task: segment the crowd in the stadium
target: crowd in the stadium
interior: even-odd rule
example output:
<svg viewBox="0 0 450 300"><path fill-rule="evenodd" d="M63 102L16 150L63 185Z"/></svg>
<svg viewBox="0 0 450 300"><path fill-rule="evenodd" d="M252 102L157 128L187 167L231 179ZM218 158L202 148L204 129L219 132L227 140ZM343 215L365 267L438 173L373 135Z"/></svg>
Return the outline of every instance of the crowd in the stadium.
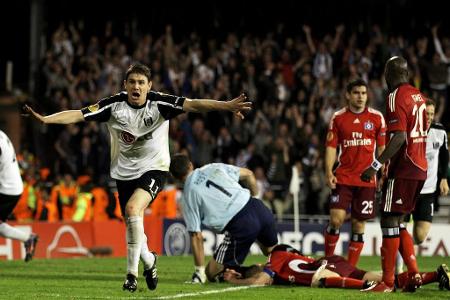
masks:
<svg viewBox="0 0 450 300"><path fill-rule="evenodd" d="M297 34L288 34L282 27L262 35L240 32L231 32L222 37L206 39L196 32L183 35L170 25L166 26L164 34L156 36L149 32L133 32L129 27L107 22L101 34L93 34L80 22L67 22L54 29L47 42L39 67L37 90L33 105L41 113L48 114L67 109L79 109L122 90L125 70L133 63L138 62L148 65L152 72L153 90L193 98L229 100L244 92L253 103L253 110L241 120L228 113L182 114L170 122L170 148L172 153L187 153L197 167L212 162L222 162L250 168L256 175L260 191L259 196L280 219L292 213L292 185L300 185L300 201L302 214L314 215L327 213L327 198L329 194L324 173L324 139L330 118L337 109L345 105L344 88L348 81L359 77L368 82L370 106L383 111L386 93L382 70L386 59L394 55L402 55L408 60L412 83L437 102L436 119L450 129L450 115L447 105L450 83L450 36L444 36L437 25L417 36L409 33L391 35L376 24L364 31L351 30L338 23L334 31L319 35L308 25L299 26ZM18 220L84 220L120 217L115 200L113 181L109 176L109 136L105 127L93 122L64 126L41 126L37 143L25 142L26 147L22 150L20 162L27 185L14 214ZM171 184L160 197L169 202L176 202L176 192ZM162 215L178 216L176 206L167 205L158 212ZM34 124L30 120L27 130ZM159 210L153 206L153 213Z"/></svg>

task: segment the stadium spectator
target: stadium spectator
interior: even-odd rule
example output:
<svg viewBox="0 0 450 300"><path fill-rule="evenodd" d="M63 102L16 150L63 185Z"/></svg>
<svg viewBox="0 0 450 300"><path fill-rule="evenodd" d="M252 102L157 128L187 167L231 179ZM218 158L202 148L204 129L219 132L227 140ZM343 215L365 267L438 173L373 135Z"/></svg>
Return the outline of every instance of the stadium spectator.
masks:
<svg viewBox="0 0 450 300"><path fill-rule="evenodd" d="M46 116L39 115L29 106L24 107L32 116L44 124L69 124L85 121L106 122L112 138L111 147L111 177L116 180L121 208L126 221L128 258L127 263L127 275L122 289L134 292L137 288L137 283L139 256L144 261L144 274L148 288L153 291L157 285L156 254L148 249L147 238L144 232L143 215L145 209L155 198L162 189L165 183L170 162L170 158L168 138L169 134L169 120L184 111L197 112L205 112L213 110L231 111L237 116L243 118L243 113L251 109L251 102L245 102L246 98L243 94L232 100L224 102L215 100L199 99L194 100L155 92L150 90L152 86L150 70L146 65L136 64L130 66L125 75L124 86L126 91L103 99L98 102L80 110L67 110Z"/></svg>
<svg viewBox="0 0 450 300"><path fill-rule="evenodd" d="M71 174L65 173L63 177L57 184L52 186L50 197L50 201L54 207L57 207L58 211L57 211L59 219L63 221L71 221L73 216L74 210L74 203L76 202L78 187Z"/></svg>
<svg viewBox="0 0 450 300"><path fill-rule="evenodd" d="M6 222L20 198L23 191L23 184L14 148L9 138L4 132L0 130L0 236L21 241L24 243L25 251L25 262L29 261L33 258L38 240L38 236L32 232L28 234L7 224Z"/></svg>
<svg viewBox="0 0 450 300"><path fill-rule="evenodd" d="M189 129L194 119L202 118L213 139L202 151L209 152L202 160L202 164L221 160L213 154L219 140L215 140L221 127L228 126L233 144L232 154L225 158L234 161L249 140L255 145L256 154L263 160L265 169L271 162L266 152L268 146L276 136L278 124L289 123L289 133L294 142L295 155L302 159L306 177L304 192L307 199L315 199L308 196L311 184L309 178L310 171L308 149L309 137L315 134L322 142L325 138L327 125L334 111L341 106L346 85L351 78L368 77L371 106L384 111L380 104L385 92L382 77L383 68L388 55L399 54L408 58L411 70L411 81L427 95L431 92L430 83L424 66L430 64L435 48L428 46L428 29L422 30L419 24L414 27L418 30L405 32L400 29L393 32L388 24L362 23L357 27L347 23L333 54L331 47L326 51L332 58L331 79L316 78L313 73L316 55L311 53L302 28L288 30L282 26L263 35L250 29L236 33L206 37L195 31L185 35L174 27L158 36L156 31L148 32L127 22L123 26L115 24L112 39L112 21L107 22L105 31L96 32L82 22L58 22L58 26L49 36L49 42L42 58L35 96L40 109L48 113L66 109L79 109L90 104L90 100L102 98L120 91L121 76L129 62L141 61L151 63L153 74L153 89L168 93L173 91L172 79L183 80L181 85L175 84L188 98L226 97L249 88L249 95L256 109L241 125L231 121L228 115L211 114L193 115L181 114L176 122L183 123L181 135L171 136L170 145L177 148L172 153L187 151L194 154L187 145L189 141ZM42 160L42 165L50 168L56 179L64 173L67 163L60 158L55 159L53 144L64 127L55 126L32 131L36 141L44 138L48 142L38 143L26 140ZM86 135L84 127L95 125L95 138L91 136L92 149L97 157L93 178L97 184L109 180L108 170L109 158L107 147L109 140L106 126L93 123L81 124L74 145ZM311 25L315 47L320 44L333 45L336 29L327 33ZM46 93L51 78L55 78L54 65L57 61L63 67L62 74L67 83L57 85ZM213 70L214 76L212 83L200 82L198 69L201 65ZM449 46L448 31L443 26L438 33L443 53L448 57ZM70 40L74 51L62 52L61 45L63 40ZM88 83L76 89L74 85L75 79L83 76ZM311 201L303 212L308 213L317 212L316 203ZM71 165L76 165L78 151L69 151ZM320 142L318 150L319 158L324 159L324 143ZM51 37L57 30L59 37L54 43ZM176 76L168 78L169 69L174 71ZM441 121L448 128L447 117L442 117ZM90 89L92 81L96 88ZM81 70L89 74L80 74Z"/></svg>
<svg viewBox="0 0 450 300"><path fill-rule="evenodd" d="M352 226L351 239L348 250L348 262L354 266L356 266L364 244L364 230L366 221L375 218L375 195L377 186L376 177L371 178L370 182L363 182L358 176L372 163L374 155L378 155L384 150L385 142L386 127L383 115L378 111L368 106L367 83L361 79L357 79L348 83L346 96L347 106L335 112L329 126L326 142L325 167L327 179L327 184L332 190L329 206L330 210L330 216L329 223L325 230L325 256L332 256L339 238L340 229L346 218L347 210L351 209L351 220ZM337 168L333 171L337 156L337 147L339 151L338 164Z"/></svg>
<svg viewBox="0 0 450 300"><path fill-rule="evenodd" d="M429 232L434 213L434 204L439 195L445 196L449 193L449 188L447 180L447 173L449 158L447 134L442 124L434 122L435 102L429 99L426 102L426 112L428 129L426 145L426 154L428 167L426 180L416 202L414 210L412 212L412 216L414 221L413 234L415 244L420 245L426 238ZM396 267L398 272L402 269L401 256L397 254L397 262ZM404 221L409 223L411 215L407 215ZM401 230L405 229L405 224L400 224Z"/></svg>
<svg viewBox="0 0 450 300"><path fill-rule="evenodd" d="M438 31L440 26L435 25L431 29L434 47L436 52L439 56L440 60L440 67L447 65L447 70L445 71L441 68L442 75L447 73L446 84L446 90L444 91L441 86L438 86L438 91L434 94L439 97L440 102L439 105L442 112L443 113L438 121L443 123L448 128L450 124L449 124L448 120L450 119L450 110L447 104L447 100L449 99L450 87L450 45L447 45L443 50L442 44L439 38Z"/></svg>
<svg viewBox="0 0 450 300"><path fill-rule="evenodd" d="M93 214L93 221L105 221L109 219L109 216L107 210L110 202L113 202L114 198L110 199L105 187L101 186L96 186L92 188L91 192L93 197L92 202L93 200L93 208L92 206Z"/></svg>
<svg viewBox="0 0 450 300"><path fill-rule="evenodd" d="M22 195L14 208L13 213L14 219L20 222L28 222L33 220L36 207L36 203L37 201L36 196L36 192L34 187L34 183L32 178L24 178Z"/></svg>
<svg viewBox="0 0 450 300"><path fill-rule="evenodd" d="M409 275L408 282L409 291L413 291L422 284L422 279L418 269L412 238L406 229L401 230L400 226L405 216L413 211L419 194L427 177L426 140L427 132L426 107L424 97L418 89L408 84L409 77L407 61L403 57L395 56L387 61L385 67L385 77L390 93L386 103L387 116L386 118L389 141L385 149L378 158L373 160L372 165L362 173L361 177L363 181L369 182L384 163L389 162L387 170L387 177L383 184L382 211L380 223L383 235L381 251L383 277L383 281L370 291L377 292L394 292L394 283L395 263L397 251L400 252L408 268Z"/></svg>
<svg viewBox="0 0 450 300"><path fill-rule="evenodd" d="M151 217L162 218L174 219L180 217L181 217L178 204L178 198L181 193L173 183L169 181L164 188L158 195L151 207Z"/></svg>
<svg viewBox="0 0 450 300"><path fill-rule="evenodd" d="M233 284L250 285L290 285L306 286L324 288L337 288L370 290L376 287L376 282L380 281L382 276L379 272L367 271L356 268L347 261L342 256L327 256L317 259L303 255L296 249L288 245L281 244L274 247L266 265L254 265L247 267L241 267L236 270L230 268L225 271L224 276L224 280ZM446 265L442 263L435 272L426 272L420 274L424 279L424 284L439 282L440 289L445 288L450 291L449 282L450 271ZM396 276L395 281L396 287L402 289L407 288L408 280L408 273L405 272Z"/></svg>
<svg viewBox="0 0 450 300"><path fill-rule="evenodd" d="M195 169L187 156L180 154L173 156L170 168L172 175L184 185L181 201L183 216L190 234L195 266L195 270L191 281L203 283L207 280L215 281L217 276L228 266L238 266L242 264L249 251L252 244L257 240L264 255L268 255L277 243L277 235L273 213L258 199L254 198L258 191L254 174L248 169L225 164L211 164ZM207 226L217 233L225 233L223 242L216 249L205 270L205 261L201 225ZM241 186L238 181L243 182L248 189Z"/></svg>

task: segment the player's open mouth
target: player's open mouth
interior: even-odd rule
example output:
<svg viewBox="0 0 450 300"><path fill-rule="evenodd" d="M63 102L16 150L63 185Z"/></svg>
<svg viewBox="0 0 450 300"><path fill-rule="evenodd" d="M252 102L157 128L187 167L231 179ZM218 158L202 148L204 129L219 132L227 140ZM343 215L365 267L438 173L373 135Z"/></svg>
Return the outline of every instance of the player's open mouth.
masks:
<svg viewBox="0 0 450 300"><path fill-rule="evenodd" d="M131 95L133 99L138 99L140 97L140 93L138 92L132 92L132 94Z"/></svg>

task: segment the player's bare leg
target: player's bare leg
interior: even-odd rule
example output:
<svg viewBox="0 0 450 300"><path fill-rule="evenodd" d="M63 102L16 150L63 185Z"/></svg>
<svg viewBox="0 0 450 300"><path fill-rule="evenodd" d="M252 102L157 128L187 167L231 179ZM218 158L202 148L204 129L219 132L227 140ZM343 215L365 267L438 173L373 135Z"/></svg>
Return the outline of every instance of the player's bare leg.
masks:
<svg viewBox="0 0 450 300"><path fill-rule="evenodd" d="M414 240L415 244L420 245L426 238L428 234L431 227L431 222L423 221L415 221L414 223L413 232Z"/></svg>

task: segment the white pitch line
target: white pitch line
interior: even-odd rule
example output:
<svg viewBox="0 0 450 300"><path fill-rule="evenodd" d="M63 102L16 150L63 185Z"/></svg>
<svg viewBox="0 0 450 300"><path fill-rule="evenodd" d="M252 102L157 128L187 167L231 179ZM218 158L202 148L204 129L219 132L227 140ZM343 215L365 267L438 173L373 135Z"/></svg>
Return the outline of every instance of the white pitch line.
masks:
<svg viewBox="0 0 450 300"><path fill-rule="evenodd" d="M188 293L184 293L166 296L156 297L149 297L148 295L142 296L136 296L130 297L129 296L125 297L105 296L76 296L75 299L109 299L113 300L122 299L152 299L159 300L174 299L188 297L193 297L205 295L216 294L241 290L245 290L245 289L262 287L265 285L251 285L249 286L244 286L232 287L221 289L204 291L198 292ZM51 298L67 298L67 295L60 294L56 293L44 293L39 296Z"/></svg>
<svg viewBox="0 0 450 300"><path fill-rule="evenodd" d="M192 297L204 295L215 294L227 292L229 292L241 290L252 288L262 287L265 285L251 285L249 286L230 287L228 288L215 290L211 290L193 293L186 293L173 295L169 296L165 296L153 298L152 299L162 300L167 299L172 299L188 297Z"/></svg>

